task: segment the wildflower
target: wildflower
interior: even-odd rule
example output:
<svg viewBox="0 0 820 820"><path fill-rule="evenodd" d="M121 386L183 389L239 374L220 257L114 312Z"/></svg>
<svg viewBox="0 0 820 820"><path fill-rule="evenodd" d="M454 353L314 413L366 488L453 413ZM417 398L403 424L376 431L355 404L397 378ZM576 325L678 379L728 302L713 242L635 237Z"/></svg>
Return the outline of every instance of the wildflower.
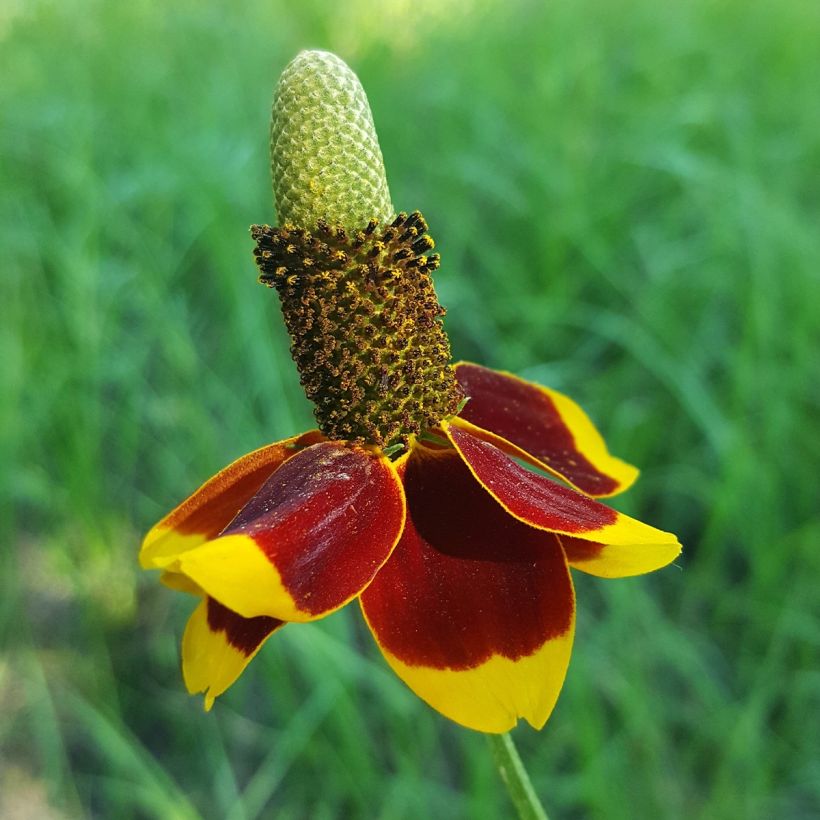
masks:
<svg viewBox="0 0 820 820"><path fill-rule="evenodd" d="M574 633L575 601L569 566L603 577L629 576L666 566L681 550L675 537L611 509L595 499L622 492L635 480L638 470L613 456L581 407L560 393L472 363L450 364L450 349L430 275L440 264L421 213L394 213L367 100L355 75L335 55L305 51L286 68L278 86L272 126L273 180L281 227L253 226L260 280L278 291L304 389L315 405L319 428L246 454L214 476L147 533L140 556L142 567L162 570L164 584L202 597L182 637L183 674L190 693L204 692L206 708L235 681L265 641L287 623L318 620L356 599L387 662L414 692L447 717L484 732L505 732L521 717L539 729L550 715L565 677Z"/></svg>

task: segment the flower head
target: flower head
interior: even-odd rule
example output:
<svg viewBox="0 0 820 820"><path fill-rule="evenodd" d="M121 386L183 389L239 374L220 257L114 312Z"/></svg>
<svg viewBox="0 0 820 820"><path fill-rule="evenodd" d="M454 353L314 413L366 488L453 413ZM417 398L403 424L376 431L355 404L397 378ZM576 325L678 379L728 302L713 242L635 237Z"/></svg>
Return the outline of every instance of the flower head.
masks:
<svg viewBox="0 0 820 820"><path fill-rule="evenodd" d="M486 732L505 732L522 717L539 729L549 716L563 684L573 640L576 607L569 567L605 577L629 576L666 566L681 551L676 537L621 514L596 500L625 490L637 477L637 469L612 456L587 415L568 396L470 362L453 365L430 273L440 265L421 213L394 213L368 104L356 76L335 55L304 51L286 68L278 86L272 125L272 166L279 227L253 226L260 281L277 290L305 391L314 404L319 429L258 449L227 466L152 528L144 540L139 560L145 568L162 569L165 584L201 597L183 636L183 672L189 692L204 692L206 708L233 683L269 636L287 623L319 619L358 598L364 617L389 665L422 699L456 722Z"/></svg>

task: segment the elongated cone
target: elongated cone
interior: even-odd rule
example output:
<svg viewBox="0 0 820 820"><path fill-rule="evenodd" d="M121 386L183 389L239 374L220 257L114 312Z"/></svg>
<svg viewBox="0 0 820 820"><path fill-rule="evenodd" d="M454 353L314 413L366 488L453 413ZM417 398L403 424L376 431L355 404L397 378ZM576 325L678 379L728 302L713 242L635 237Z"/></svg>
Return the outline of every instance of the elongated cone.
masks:
<svg viewBox="0 0 820 820"><path fill-rule="evenodd" d="M280 226L290 222L297 227L312 228L321 218L351 230L364 228L372 218L386 224L394 215L384 165L367 97L355 73L337 56L327 51L302 51L284 70L277 86L271 121L271 165L275 202Z"/></svg>

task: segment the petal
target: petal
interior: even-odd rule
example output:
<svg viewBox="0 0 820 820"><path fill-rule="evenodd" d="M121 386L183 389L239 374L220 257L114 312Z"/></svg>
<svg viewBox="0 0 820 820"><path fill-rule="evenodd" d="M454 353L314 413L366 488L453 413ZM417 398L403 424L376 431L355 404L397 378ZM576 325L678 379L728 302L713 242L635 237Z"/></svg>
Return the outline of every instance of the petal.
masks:
<svg viewBox="0 0 820 820"><path fill-rule="evenodd" d="M673 534L659 530L616 511L572 489L560 485L546 476L537 474L521 466L496 446L459 427L443 423L443 429L481 485L513 516L534 527L599 543L624 547L643 547L656 549L662 558L657 566L662 566L674 559L680 552L680 545Z"/></svg>
<svg viewBox="0 0 820 820"><path fill-rule="evenodd" d="M205 693L205 711L211 709L215 698L228 689L237 679L270 635L285 624L281 621L270 617L243 618L210 598L205 598L190 617L183 636L182 645L183 678L190 694Z"/></svg>
<svg viewBox="0 0 820 820"><path fill-rule="evenodd" d="M398 475L390 461L379 453L334 442L321 442L302 450L278 468L224 530L221 536L181 555L171 569L184 574L215 599L246 618L265 615L291 621L313 620L335 611L361 592L388 558L400 536L405 516L404 495Z"/></svg>
<svg viewBox="0 0 820 820"><path fill-rule="evenodd" d="M574 594L565 559L555 536L517 522L484 492L455 452L416 448L403 466L408 515L404 533L394 553L359 600L366 620L390 667L419 696L451 720L483 732L505 732L522 717L538 729L546 722L560 692L569 660L574 629Z"/></svg>
<svg viewBox="0 0 820 820"><path fill-rule="evenodd" d="M204 591L188 577L177 572L165 570L160 577L160 583L172 590L194 595L199 596L204 596Z"/></svg>
<svg viewBox="0 0 820 820"><path fill-rule="evenodd" d="M639 475L637 468L611 455L603 439L588 416L573 400L557 391L523 380L509 373L496 371L475 364L462 362L456 365L456 374L460 385L470 399L459 414L461 418L496 436L494 443L520 457L535 459L538 465L561 477L586 494L601 497L614 495L627 489Z"/></svg>
<svg viewBox="0 0 820 820"><path fill-rule="evenodd" d="M628 577L647 573L666 566L677 557L681 549L675 545L640 544L622 545L603 544L562 535L560 539L568 562L571 567L599 577L608 578Z"/></svg>
<svg viewBox="0 0 820 820"><path fill-rule="evenodd" d="M152 528L144 539L139 558L141 566L146 569L167 567L182 553L216 537L229 523L248 500L277 468L301 449L324 439L319 430L310 432L263 447L241 457L216 474Z"/></svg>

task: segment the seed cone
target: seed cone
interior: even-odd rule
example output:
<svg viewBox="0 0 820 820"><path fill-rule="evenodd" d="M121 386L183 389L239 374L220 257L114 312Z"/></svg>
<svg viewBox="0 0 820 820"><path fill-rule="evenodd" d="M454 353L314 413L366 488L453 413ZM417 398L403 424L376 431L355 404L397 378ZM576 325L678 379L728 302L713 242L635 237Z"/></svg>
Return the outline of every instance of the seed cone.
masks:
<svg viewBox="0 0 820 820"><path fill-rule="evenodd" d="M368 100L355 74L335 55L313 51L301 53L283 70L273 107L271 134L273 188L281 227L252 226L261 282L277 290L292 343L291 350L321 429L330 438L382 446L403 443L456 412L462 396L451 367L449 342L440 322L445 310L439 305L429 274L440 264L438 255L425 255L434 245L420 212L394 214Z"/></svg>

